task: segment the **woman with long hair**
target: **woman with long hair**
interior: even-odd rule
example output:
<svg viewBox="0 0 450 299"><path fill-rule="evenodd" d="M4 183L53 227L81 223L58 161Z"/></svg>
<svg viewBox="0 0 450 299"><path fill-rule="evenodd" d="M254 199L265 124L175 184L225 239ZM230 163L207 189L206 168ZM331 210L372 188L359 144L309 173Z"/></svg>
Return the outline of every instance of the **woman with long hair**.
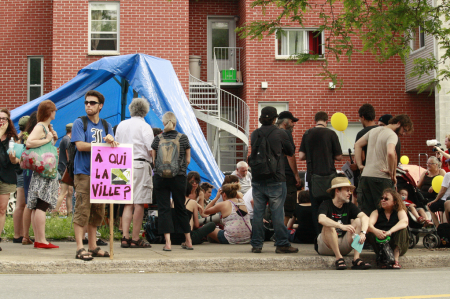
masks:
<svg viewBox="0 0 450 299"><path fill-rule="evenodd" d="M5 225L7 205L10 198L10 194L15 192L16 189L17 179L16 171L20 170L19 164L19 159L16 158L14 151L11 151L9 155L7 152L11 138L16 142L18 141L18 136L11 119L9 109L4 108L0 110L0 134L1 138L0 147L0 243L1 241L1 234Z"/></svg>
<svg viewBox="0 0 450 299"><path fill-rule="evenodd" d="M57 177L53 179L40 176L37 172L33 172L28 192L28 202L27 207L32 210L32 223L35 236L35 240L34 247L48 249L60 247L50 243L46 240L45 233L46 212L49 208L54 209L57 203L58 190L59 186ZM37 114L37 124L30 134L26 142L26 148L37 148L52 142L54 143L58 138L56 133L52 128L50 122L55 119L56 107L54 103L50 100L45 100L39 104Z"/></svg>
<svg viewBox="0 0 450 299"><path fill-rule="evenodd" d="M377 262L382 268L401 269L401 267L398 261L399 257L405 254L409 246L409 235L407 229L408 223L407 210L399 193L394 190L389 188L384 190L380 201L379 208L371 213L369 220L369 226L368 230L367 241L372 245L377 256ZM380 246L376 239L380 240L384 240L389 237L390 238L389 245L393 251L395 261L393 265L388 265L379 259L380 255Z"/></svg>

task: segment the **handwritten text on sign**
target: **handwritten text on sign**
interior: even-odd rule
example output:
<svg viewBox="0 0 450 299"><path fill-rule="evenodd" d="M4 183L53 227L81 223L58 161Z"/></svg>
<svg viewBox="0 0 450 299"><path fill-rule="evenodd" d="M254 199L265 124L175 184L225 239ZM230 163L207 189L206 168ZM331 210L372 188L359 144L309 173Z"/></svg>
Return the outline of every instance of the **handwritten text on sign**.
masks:
<svg viewBox="0 0 450 299"><path fill-rule="evenodd" d="M91 203L110 203L129 204L133 203L133 196L132 192L133 188L133 145L123 144L114 148L106 144L92 144L91 155L91 164L90 193Z"/></svg>

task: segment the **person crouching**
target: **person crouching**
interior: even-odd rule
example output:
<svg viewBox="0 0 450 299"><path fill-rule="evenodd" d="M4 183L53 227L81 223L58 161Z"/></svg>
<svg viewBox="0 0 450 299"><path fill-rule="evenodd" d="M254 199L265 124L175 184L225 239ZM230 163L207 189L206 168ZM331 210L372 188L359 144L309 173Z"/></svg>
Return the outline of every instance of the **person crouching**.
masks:
<svg viewBox="0 0 450 299"><path fill-rule="evenodd" d="M346 177L337 177L332 180L332 187L326 191L332 195L333 199L324 201L319 208L318 215L318 221L323 227L317 239L317 252L321 255L328 255L336 257L335 265L337 270L344 270L348 267L342 257L350 253L352 249L353 235L357 233L360 237L359 243L363 244L366 238L366 232L368 228L369 218L354 204L350 200L350 196L355 188ZM370 269L371 265L360 259L360 253L355 249L352 269L357 269L361 270Z"/></svg>

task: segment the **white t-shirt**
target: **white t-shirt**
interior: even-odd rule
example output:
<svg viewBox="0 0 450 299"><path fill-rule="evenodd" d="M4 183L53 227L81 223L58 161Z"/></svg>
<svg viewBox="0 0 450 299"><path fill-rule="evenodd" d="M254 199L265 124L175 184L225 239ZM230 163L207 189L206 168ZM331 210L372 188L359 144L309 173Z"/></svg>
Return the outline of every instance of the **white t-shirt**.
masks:
<svg viewBox="0 0 450 299"><path fill-rule="evenodd" d="M243 197L243 199L245 203L248 213L250 217L250 219L253 219L253 207L251 203L252 198L253 200L252 192L252 188L250 188L245 194Z"/></svg>
<svg viewBox="0 0 450 299"><path fill-rule="evenodd" d="M152 149L151 146L154 138L153 131L150 125L145 122L144 118L135 116L134 116L129 119L123 121L118 125L115 136L117 142L125 144L133 144L133 151L134 159L144 159L151 162L151 157L150 153Z"/></svg>
<svg viewBox="0 0 450 299"><path fill-rule="evenodd" d="M247 172L247 173L246 177L242 178L240 178L237 174L237 170L233 171L232 175L234 175L238 176L241 187L240 191L245 195L252 186L251 184L252 178L252 176L250 172Z"/></svg>
<svg viewBox="0 0 450 299"><path fill-rule="evenodd" d="M441 200L447 200L447 199L450 195L450 172L449 172L444 175L444 178L441 186L444 187L448 188L447 189L445 193L442 197Z"/></svg>

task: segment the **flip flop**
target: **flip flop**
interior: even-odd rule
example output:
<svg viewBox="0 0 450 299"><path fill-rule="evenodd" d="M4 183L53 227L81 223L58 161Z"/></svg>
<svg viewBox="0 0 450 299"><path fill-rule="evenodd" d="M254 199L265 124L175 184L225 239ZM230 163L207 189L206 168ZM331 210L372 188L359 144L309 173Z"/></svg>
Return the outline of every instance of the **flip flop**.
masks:
<svg viewBox="0 0 450 299"><path fill-rule="evenodd" d="M190 250L194 250L194 248L192 247L193 246L189 247L184 243L182 243L181 246L183 249Z"/></svg>
<svg viewBox="0 0 450 299"><path fill-rule="evenodd" d="M163 251L173 251L170 249L166 249L165 245L163 248Z"/></svg>

